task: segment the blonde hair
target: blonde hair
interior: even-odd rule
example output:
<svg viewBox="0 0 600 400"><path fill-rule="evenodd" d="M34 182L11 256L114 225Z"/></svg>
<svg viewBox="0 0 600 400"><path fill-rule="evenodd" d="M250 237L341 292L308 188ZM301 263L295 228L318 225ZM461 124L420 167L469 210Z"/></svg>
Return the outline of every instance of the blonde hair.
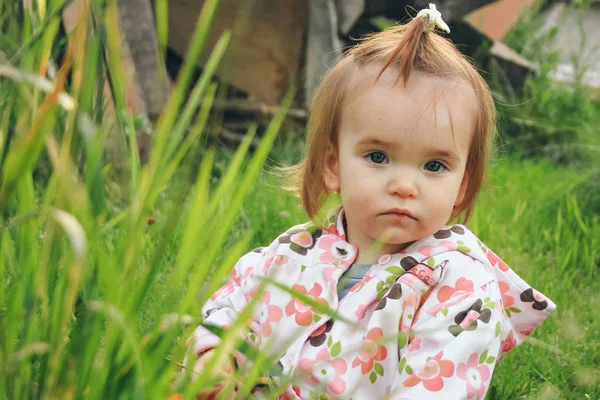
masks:
<svg viewBox="0 0 600 400"><path fill-rule="evenodd" d="M383 65L378 78L389 68L394 68L398 73L398 79L402 78L405 88L412 71L446 79L462 80L471 86L476 96L477 105L466 168L468 180L464 201L453 211L452 218L463 215L466 223L473 212L476 199L484 179L487 160L495 132L496 124L496 110L489 88L474 66L459 52L451 42L436 34L423 32L428 17L424 15L415 18L407 24L396 26L372 35L346 53L338 63L325 76L314 97L309 115L305 158L298 164L288 169L293 182L292 187L299 193L308 216L312 218L319 212L322 202L328 193L323 176L328 148L333 149L337 154L338 134L344 101L349 88L350 77L354 69L372 65Z"/></svg>

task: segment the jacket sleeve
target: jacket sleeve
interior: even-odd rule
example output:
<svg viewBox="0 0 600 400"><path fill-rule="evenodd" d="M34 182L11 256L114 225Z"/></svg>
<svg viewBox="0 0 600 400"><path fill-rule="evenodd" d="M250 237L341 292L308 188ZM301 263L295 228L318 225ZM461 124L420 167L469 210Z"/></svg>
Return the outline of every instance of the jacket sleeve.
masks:
<svg viewBox="0 0 600 400"><path fill-rule="evenodd" d="M484 264L462 253L456 252L448 252L436 256L431 265L444 264L441 280L437 285L426 289L421 306L414 317L408 345L399 351L399 362L392 390L394 399L468 399L472 398L483 399L488 389L501 345L500 335L503 321L501 294L492 271Z"/></svg>
<svg viewBox="0 0 600 400"><path fill-rule="evenodd" d="M277 239L271 246L255 250L241 257L235 265L226 283L212 295L202 308L201 312L204 323L222 328L226 328L234 322L241 311L248 305L248 301L257 289L261 281L256 275L265 275L265 272L273 258L277 242ZM196 356L217 346L220 342L220 338L200 324L188 340L188 346Z"/></svg>

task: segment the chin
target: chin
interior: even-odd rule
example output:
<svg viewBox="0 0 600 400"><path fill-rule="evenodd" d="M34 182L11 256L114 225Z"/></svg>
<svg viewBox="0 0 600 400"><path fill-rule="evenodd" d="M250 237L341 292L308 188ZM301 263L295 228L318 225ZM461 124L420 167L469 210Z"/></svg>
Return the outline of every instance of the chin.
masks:
<svg viewBox="0 0 600 400"><path fill-rule="evenodd" d="M394 235L385 240L385 244L390 245L397 246L401 246L406 245L420 239L420 237L416 237L412 235Z"/></svg>
<svg viewBox="0 0 600 400"><path fill-rule="evenodd" d="M383 238L387 233L387 240L384 241L389 244L396 244L398 245L409 242L412 242L421 238L418 232L406 232L406 230L401 228L393 227L378 233L380 234L376 238Z"/></svg>

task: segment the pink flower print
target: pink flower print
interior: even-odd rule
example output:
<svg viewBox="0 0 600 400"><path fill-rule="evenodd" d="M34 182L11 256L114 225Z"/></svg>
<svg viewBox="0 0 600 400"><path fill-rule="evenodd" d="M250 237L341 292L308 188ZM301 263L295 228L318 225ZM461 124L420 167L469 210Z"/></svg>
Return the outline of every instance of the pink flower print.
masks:
<svg viewBox="0 0 600 400"><path fill-rule="evenodd" d="M440 302L426 310L427 313L431 315L435 315L439 312L450 307L460 303L462 301L473 294L473 282L465 278L459 278L455 283L454 287L446 285L442 286L438 292L437 297Z"/></svg>
<svg viewBox="0 0 600 400"><path fill-rule="evenodd" d="M240 278L240 282L239 284L246 298L249 298L249 292L257 290L254 284L250 278L251 275L254 271L254 267L249 267Z"/></svg>
<svg viewBox="0 0 600 400"><path fill-rule="evenodd" d="M363 304L362 304L358 306L355 312L356 317L360 320L364 319L366 314L367 309L367 305Z"/></svg>
<svg viewBox="0 0 600 400"><path fill-rule="evenodd" d="M307 255L309 250L313 250L318 238L322 236L323 231L319 229L312 230L311 232L301 229L291 229L278 238L279 243L284 244L289 244L290 250L303 256Z"/></svg>
<svg viewBox="0 0 600 400"><path fill-rule="evenodd" d="M332 359L328 348L323 348L316 356L316 360L308 359L308 358L300 360L298 365L301 370L311 375L311 378L316 384L323 383L327 384L327 389L331 392L338 395L344 392L346 388L346 384L341 377L347 370L347 366L346 361L340 358Z"/></svg>
<svg viewBox="0 0 600 400"><path fill-rule="evenodd" d="M453 241L443 241L433 245L425 246L421 247L418 251L426 257L430 257L434 254L441 252L448 251L454 251L459 246ZM439 249L439 252L435 251Z"/></svg>
<svg viewBox="0 0 600 400"><path fill-rule="evenodd" d="M338 265L344 262L349 263L354 259L356 250L353 246L345 241L333 236L324 236L319 242L319 248L325 252L320 255L320 261L324 263L332 263Z"/></svg>
<svg viewBox="0 0 600 400"><path fill-rule="evenodd" d="M310 335L310 337L314 337L319 336L324 333L325 333L327 327L326 325L328 324L322 324L321 326Z"/></svg>
<svg viewBox="0 0 600 400"><path fill-rule="evenodd" d="M346 236L345 233L341 233L337 228L335 223L330 223L327 227L325 231L326 232L332 235L334 235L343 240L346 240Z"/></svg>
<svg viewBox="0 0 600 400"><path fill-rule="evenodd" d="M511 296L507 294L510 288L509 284L503 281L499 281L499 286L502 298L503 305L506 309L507 308L511 307L514 303L514 297Z"/></svg>
<svg viewBox="0 0 600 400"><path fill-rule="evenodd" d="M251 289L250 290L248 293L244 293L245 300L248 302L251 299L255 296L258 290L256 287Z"/></svg>
<svg viewBox="0 0 600 400"><path fill-rule="evenodd" d="M269 337L272 333L271 322L275 322L280 321L283 315L281 308L277 306L269 304L270 300L270 292L265 291L262 298L261 302L263 305L259 319L260 329L263 337Z"/></svg>
<svg viewBox="0 0 600 400"><path fill-rule="evenodd" d="M239 276L237 270L233 269L229 277L229 281L218 290L211 296L211 300L215 300L217 298L225 297L229 295L234 291L236 287L240 285L241 280L249 276L253 270L252 266L246 270L243 276Z"/></svg>
<svg viewBox="0 0 600 400"><path fill-rule="evenodd" d="M236 268L231 271L229 279L231 279L229 280L235 282L235 284L239 285L242 277L238 275ZM246 274L243 276L247 276Z"/></svg>
<svg viewBox="0 0 600 400"><path fill-rule="evenodd" d="M234 281L230 280L213 294L209 299L214 300L218 298L222 298L226 297L231 294L235 290L236 284Z"/></svg>
<svg viewBox="0 0 600 400"><path fill-rule="evenodd" d="M295 320L298 325L307 326L311 324L313 320L313 307L305 304L300 299L294 298L286 305L286 315L290 316L295 314ZM304 286L295 284L291 288L295 290L312 297L318 302L327 305L327 301L325 299L318 297L322 291L322 286L317 283L315 283L312 289L308 293Z"/></svg>
<svg viewBox="0 0 600 400"><path fill-rule="evenodd" d="M513 348L517 346L517 340L514 338L513 331L510 331L508 337L504 340L501 343L500 353L506 353L513 349Z"/></svg>
<svg viewBox="0 0 600 400"><path fill-rule="evenodd" d="M254 271L254 267L248 267L244 272L244 273L240 278L240 285L244 286L244 281L247 281L250 276Z"/></svg>
<svg viewBox="0 0 600 400"><path fill-rule="evenodd" d="M408 352L412 352L420 349L422 341L420 337L414 337L409 343L407 349Z"/></svg>
<svg viewBox="0 0 600 400"><path fill-rule="evenodd" d="M340 239L330 236L323 236L318 243L320 247L318 248L326 251L320 255L320 261L326 263L331 263L337 259L332 252L332 248L334 243Z"/></svg>
<svg viewBox="0 0 600 400"><path fill-rule="evenodd" d="M412 325L416 322L418 317L420 313L420 309L418 307L420 303L420 296L412 292L406 299L405 303L404 301L406 317L400 318L398 329L400 331L409 331Z"/></svg>
<svg viewBox="0 0 600 400"><path fill-rule="evenodd" d="M441 351L430 359L404 381L403 385L407 387L412 387L417 385L422 382L425 388L430 391L439 391L444 387L443 377L451 377L454 373L454 365L452 361L448 360L442 360L443 351Z"/></svg>
<svg viewBox="0 0 600 400"><path fill-rule="evenodd" d="M473 282L465 278L460 277L455 283L454 287L446 285L441 287L437 294L437 297L440 302L445 302L458 294L466 292L473 291Z"/></svg>
<svg viewBox="0 0 600 400"><path fill-rule="evenodd" d="M339 234L337 230L336 225L335 223L330 223L332 224L329 224L326 230L327 233L338 236Z"/></svg>
<svg viewBox="0 0 600 400"><path fill-rule="evenodd" d="M377 343L383 335L383 331L379 328L372 328L363 339L359 353L352 363L352 367L354 368L360 365L362 374L364 375L370 372L373 368L375 361L383 361L387 356L387 350L384 345L380 345Z"/></svg>
<svg viewBox="0 0 600 400"><path fill-rule="evenodd" d="M300 396L301 390L300 392L300 388L296 386L292 386L292 389L297 396Z"/></svg>
<svg viewBox="0 0 600 400"><path fill-rule="evenodd" d="M263 275L268 275L269 268L271 265L273 261L274 257L269 257L271 258L266 259L262 267L261 271Z"/></svg>
<svg viewBox="0 0 600 400"><path fill-rule="evenodd" d="M437 351L440 347L439 342L433 339L426 337L413 336L413 332L410 333L408 342L407 351L410 352L420 351L425 352L430 352Z"/></svg>
<svg viewBox="0 0 600 400"><path fill-rule="evenodd" d="M409 307L415 309L419 306L421 300L420 296L415 293L411 293L407 298L405 302L405 307Z"/></svg>
<svg viewBox="0 0 600 400"><path fill-rule="evenodd" d="M310 344L314 347L318 347L322 345L326 341L327 333L331 331L334 321L330 320L323 324L310 335L309 340Z"/></svg>
<svg viewBox="0 0 600 400"><path fill-rule="evenodd" d="M530 328L523 330L519 331L519 334L524 337L530 336L535 330L535 327L531 328Z"/></svg>
<svg viewBox="0 0 600 400"><path fill-rule="evenodd" d="M467 314L463 320L459 324L463 329L467 329L469 327L479 318L480 314L480 313L475 310L468 310Z"/></svg>
<svg viewBox="0 0 600 400"><path fill-rule="evenodd" d="M507 264L501 259L492 251L488 249L486 256L491 264L493 265L491 266L499 266L497 267L501 269L499 270L505 271L509 270L509 268Z"/></svg>
<svg viewBox="0 0 600 400"><path fill-rule="evenodd" d="M307 248L309 248L313 243L313 239L312 235L308 232L307 231L303 231L298 233L294 234L290 237L290 241L297 244L302 247Z"/></svg>
<svg viewBox="0 0 600 400"><path fill-rule="evenodd" d="M274 257L273 262L275 265L280 266L278 267L284 266L288 263L289 259L287 256L283 255L279 255L279 256Z"/></svg>
<svg viewBox="0 0 600 400"><path fill-rule="evenodd" d="M287 256L281 255L277 256L276 256L268 258L263 265L262 270L261 270L263 275L267 275L271 265L274 265L278 267L282 267L286 265L289 260Z"/></svg>
<svg viewBox="0 0 600 400"><path fill-rule="evenodd" d="M278 400L293 400L297 398L295 397L294 397L286 392L285 392L280 395L279 394ZM301 392L299 387L292 385L291 388L294 393L299 397L300 397Z"/></svg>
<svg viewBox="0 0 600 400"><path fill-rule="evenodd" d="M329 267L327 267L323 269L323 275L325 280L328 284L330 288L330 290L335 291L336 289L336 281L333 277L333 275L338 268L339 267L333 266Z"/></svg>
<svg viewBox="0 0 600 400"><path fill-rule="evenodd" d="M467 395L469 399L474 398L481 399L485 396L486 390L486 383L489 379L491 374L488 365L478 365L478 353L473 353L468 359L467 363L462 363L458 365L456 372L457 377L462 380L466 381Z"/></svg>

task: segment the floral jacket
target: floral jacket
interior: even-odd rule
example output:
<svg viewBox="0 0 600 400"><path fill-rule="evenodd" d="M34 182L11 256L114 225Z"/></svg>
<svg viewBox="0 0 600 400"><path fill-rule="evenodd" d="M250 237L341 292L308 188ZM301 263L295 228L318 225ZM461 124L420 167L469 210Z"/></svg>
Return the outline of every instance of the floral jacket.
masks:
<svg viewBox="0 0 600 400"><path fill-rule="evenodd" d="M343 225L343 209L339 208L331 211L325 224L320 229L309 223L292 228L277 238L269 247L258 249L242 257L235 266L227 283L212 296L202 309L205 323L227 328L246 306L265 276L305 294L333 310L343 318L334 320L273 285L268 285L254 310L248 339L262 350L279 359L284 375L293 376L293 382L281 398L294 399L320 398L318 394L327 393L329 398L352 399L482 399L486 394L494 368L501 355L521 343L555 308L555 304L526 283L463 225L445 227L433 235L411 245L400 253L381 256L378 261L340 302L337 295L337 281L355 260L357 249L346 241ZM200 325L190 339L196 355L219 344L219 337Z"/></svg>

